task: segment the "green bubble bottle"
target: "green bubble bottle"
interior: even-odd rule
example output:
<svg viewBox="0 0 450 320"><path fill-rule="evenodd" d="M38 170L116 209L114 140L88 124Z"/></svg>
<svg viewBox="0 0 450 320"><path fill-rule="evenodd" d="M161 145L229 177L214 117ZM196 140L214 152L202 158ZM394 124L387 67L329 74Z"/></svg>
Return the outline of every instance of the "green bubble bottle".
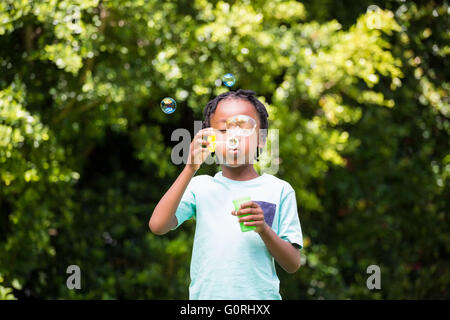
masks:
<svg viewBox="0 0 450 320"><path fill-rule="evenodd" d="M235 211L237 211L240 209L240 205L245 202L251 201L251 197L249 196L245 196L247 197L242 197L232 200L234 207ZM241 231L244 232L255 230L256 230L256 226L248 226L244 225L244 222L240 222ZM243 215L238 216L238 218L250 215L252 214L245 214Z"/></svg>

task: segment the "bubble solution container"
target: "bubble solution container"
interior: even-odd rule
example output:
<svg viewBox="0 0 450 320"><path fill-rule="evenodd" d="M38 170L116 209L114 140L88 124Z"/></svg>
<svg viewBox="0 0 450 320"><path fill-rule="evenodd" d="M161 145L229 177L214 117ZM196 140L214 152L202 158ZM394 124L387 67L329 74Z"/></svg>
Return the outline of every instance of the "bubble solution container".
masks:
<svg viewBox="0 0 450 320"><path fill-rule="evenodd" d="M232 200L236 213L240 208L240 205L245 202L251 201L250 195L245 197L242 197ZM244 232L255 230L256 230L256 226L248 226L244 225L244 222L240 222L241 231ZM238 218L250 215L252 214L245 214L243 215L238 216Z"/></svg>

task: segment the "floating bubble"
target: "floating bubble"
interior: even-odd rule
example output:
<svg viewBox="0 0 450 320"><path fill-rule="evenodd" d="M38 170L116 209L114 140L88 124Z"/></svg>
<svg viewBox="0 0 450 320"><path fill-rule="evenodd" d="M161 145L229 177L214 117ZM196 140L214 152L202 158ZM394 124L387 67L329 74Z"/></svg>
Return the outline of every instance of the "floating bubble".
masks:
<svg viewBox="0 0 450 320"><path fill-rule="evenodd" d="M381 10L379 9L381 8L376 5L369 5L366 11L367 13L370 12L375 12Z"/></svg>
<svg viewBox="0 0 450 320"><path fill-rule="evenodd" d="M169 97L165 97L161 102L160 104L161 108L164 113L169 114L173 113L176 109L176 102L174 99Z"/></svg>
<svg viewBox="0 0 450 320"><path fill-rule="evenodd" d="M234 136L248 136L252 135L255 130L256 126L256 122L252 117L245 115L237 115L235 116L230 118L226 120L226 126L227 132Z"/></svg>
<svg viewBox="0 0 450 320"><path fill-rule="evenodd" d="M223 82L225 86L230 87L234 85L236 80L235 79L234 75L230 73L226 73L222 78L222 82Z"/></svg>

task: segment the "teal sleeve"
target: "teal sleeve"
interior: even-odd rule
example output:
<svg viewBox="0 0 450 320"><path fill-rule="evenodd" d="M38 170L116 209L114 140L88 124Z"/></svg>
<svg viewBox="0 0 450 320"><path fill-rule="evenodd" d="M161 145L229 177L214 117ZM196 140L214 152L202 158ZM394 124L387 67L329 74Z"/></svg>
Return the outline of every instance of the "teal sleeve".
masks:
<svg viewBox="0 0 450 320"><path fill-rule="evenodd" d="M297 208L297 204L295 194L295 192L292 188L282 199L280 205L279 213L279 217L278 236L282 239L300 247L301 248L303 247L303 243L302 232Z"/></svg>
<svg viewBox="0 0 450 320"><path fill-rule="evenodd" d="M176 211L175 215L179 223L171 230L177 229L184 221L188 220L194 216L195 218L196 210L196 206L195 195L192 189L193 180L191 180L182 197Z"/></svg>

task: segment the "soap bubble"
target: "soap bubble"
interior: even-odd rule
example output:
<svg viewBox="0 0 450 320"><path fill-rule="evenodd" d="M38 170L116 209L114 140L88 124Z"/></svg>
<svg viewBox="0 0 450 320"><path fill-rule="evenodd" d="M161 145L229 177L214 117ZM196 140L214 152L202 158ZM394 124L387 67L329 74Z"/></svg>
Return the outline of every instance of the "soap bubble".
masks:
<svg viewBox="0 0 450 320"><path fill-rule="evenodd" d="M165 97L161 102L160 104L161 108L164 113L169 114L173 113L176 109L176 102L174 99L169 97Z"/></svg>
<svg viewBox="0 0 450 320"><path fill-rule="evenodd" d="M252 117L245 115L237 115L235 116L230 118L226 120L226 128L227 132L234 136L249 136L253 134L255 130L256 126L256 119L255 121Z"/></svg>
<svg viewBox="0 0 450 320"><path fill-rule="evenodd" d="M222 82L226 85L224 86L230 87L234 85L236 80L235 79L234 75L230 73L226 73L222 78Z"/></svg>
<svg viewBox="0 0 450 320"><path fill-rule="evenodd" d="M381 10L380 7L379 7L376 5L369 5L366 11L367 13L372 12L377 12L377 11Z"/></svg>

